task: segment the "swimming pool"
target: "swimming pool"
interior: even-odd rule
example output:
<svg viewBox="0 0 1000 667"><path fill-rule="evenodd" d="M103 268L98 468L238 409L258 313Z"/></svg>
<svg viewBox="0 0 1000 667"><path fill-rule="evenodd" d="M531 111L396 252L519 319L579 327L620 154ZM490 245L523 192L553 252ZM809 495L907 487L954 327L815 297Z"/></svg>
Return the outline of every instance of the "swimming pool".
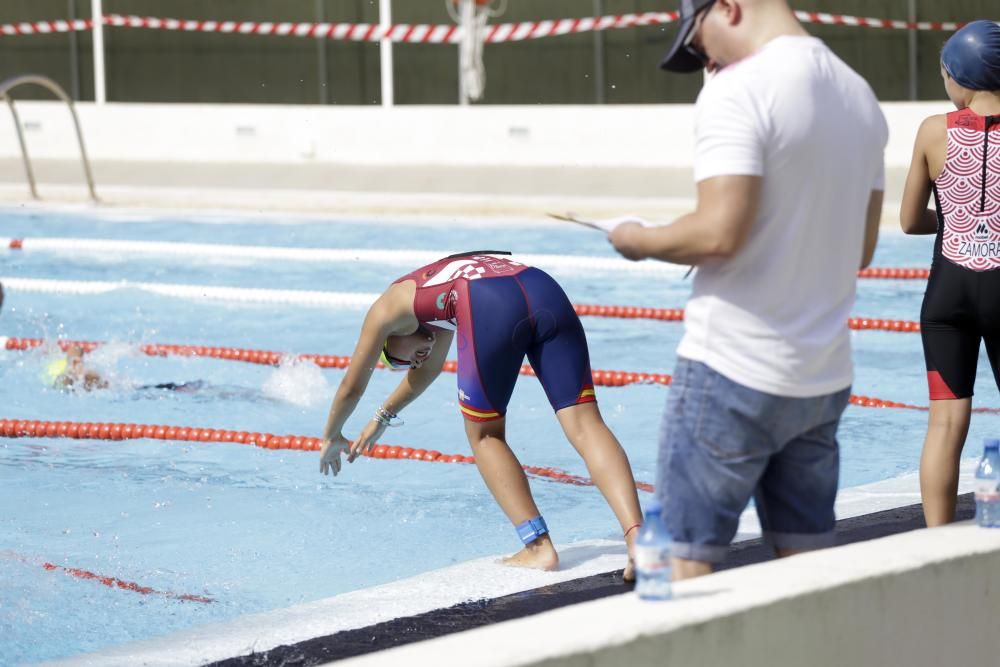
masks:
<svg viewBox="0 0 1000 667"><path fill-rule="evenodd" d="M213 443L0 438L0 663L21 663L66 656L205 623L326 597L516 548L515 535L472 466L362 459L335 479L320 477L316 453ZM112 390L75 395L47 389L39 380L48 352L0 351L0 418L173 424L286 434L319 435L341 371L290 362L278 368L203 358L144 356L135 343L179 343L349 356L364 309L176 297L127 288L91 295L10 290L0 320L0 336L110 341L91 358L112 380ZM564 257L549 269L575 302L682 308L689 289L678 271L655 274L602 268L587 258L614 256L603 237L568 225L512 222L225 219L7 209L0 214L0 236L146 240L306 248L343 248L441 252L487 247ZM4 277L372 293L417 265L344 260L331 262L70 251L6 252L0 270ZM842 487L856 486L916 470L927 416L919 411L849 407L842 425ZM919 405L927 403L919 335L859 330L853 334L857 374L853 393ZM647 320L586 317L593 368L671 373L681 324ZM510 403L508 439L522 462L586 476L586 469L562 435L536 380L521 378ZM657 384L597 388L603 414L628 451L638 481L654 480L655 434L667 390ZM618 537L614 520L596 489L536 480L531 486L558 543ZM468 454L451 376L446 374L405 413L406 425L382 437L389 444ZM917 320L923 281L867 280L861 282L856 315ZM927 266L932 241L885 230L874 262L880 266ZM378 371L345 434L353 436L400 376ZM983 354L975 405L1000 404ZM204 389L190 394L134 389L138 385L203 380ZM67 574L67 567L153 589L148 595ZM997 433L997 417L977 414L970 433L970 457L979 438Z"/></svg>

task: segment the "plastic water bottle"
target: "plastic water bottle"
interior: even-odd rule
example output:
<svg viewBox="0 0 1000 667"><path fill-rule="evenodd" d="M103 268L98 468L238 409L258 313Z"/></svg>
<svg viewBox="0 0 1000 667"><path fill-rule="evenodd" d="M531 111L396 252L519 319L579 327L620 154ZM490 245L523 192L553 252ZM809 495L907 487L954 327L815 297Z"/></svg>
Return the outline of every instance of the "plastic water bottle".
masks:
<svg viewBox="0 0 1000 667"><path fill-rule="evenodd" d="M1000 439L985 439L984 444L984 454L976 469L975 480L976 521L979 526L991 528L1000 528Z"/></svg>
<svg viewBox="0 0 1000 667"><path fill-rule="evenodd" d="M637 578L635 589L641 599L648 600L667 600L671 598L671 557L672 537L661 518L662 510L660 503L653 503L647 507L644 513L644 520L634 546L635 561Z"/></svg>

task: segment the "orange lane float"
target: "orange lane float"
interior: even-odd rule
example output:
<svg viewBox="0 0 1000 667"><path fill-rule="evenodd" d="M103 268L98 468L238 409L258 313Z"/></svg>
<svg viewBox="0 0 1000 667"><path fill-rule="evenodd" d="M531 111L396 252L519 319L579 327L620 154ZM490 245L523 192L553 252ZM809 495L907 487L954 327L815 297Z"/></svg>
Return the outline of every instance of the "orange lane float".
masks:
<svg viewBox="0 0 1000 667"><path fill-rule="evenodd" d="M29 437L42 438L62 438L116 441L138 439L246 444L274 450L290 450L319 451L321 444L320 438L293 435L278 435L256 432L177 426L142 424L0 419L0 437L15 438ZM475 463L474 457L457 454L449 454L438 451L381 444L376 444L365 456L377 459L411 460L444 463ZM579 486L593 486L592 480L549 467L522 466L527 473L543 479ZM654 489L651 484L640 482L635 485L641 490L650 492Z"/></svg>
<svg viewBox="0 0 1000 667"><path fill-rule="evenodd" d="M85 569L59 565L46 561L42 561L9 551L2 555L3 557L32 565L40 565L45 571L58 572L80 579L92 581L108 587L138 593L144 595L157 596L181 601L208 604L216 602L213 598L204 595L184 594L167 591L162 591L130 581L111 576L99 574Z"/></svg>
<svg viewBox="0 0 1000 667"><path fill-rule="evenodd" d="M236 348L159 344L140 345L139 350L150 356L166 356L171 355L204 357L276 366L286 359L300 359L309 361L322 368L344 369L349 365L350 357L344 356L309 354L296 355L272 351ZM619 387L635 384L648 384L669 385L673 379L669 374L649 373L598 369L591 372L595 386ZM860 395L851 395L850 403L859 407L880 408L895 408L925 411L929 408ZM46 342L41 339L19 338L6 338L5 348L11 350L27 350L42 346ZM64 350L76 345L89 352L100 346L100 342L60 340L56 343ZM1000 408L974 407L972 413L1000 414ZM453 373L457 372L457 361L451 360L444 363L443 371ZM534 376L534 370L526 364L521 367L521 375ZM889 320L878 320L874 322L894 322ZM378 368L385 367L379 362Z"/></svg>
<svg viewBox="0 0 1000 667"><path fill-rule="evenodd" d="M47 571L60 571L70 576L86 580L91 580L106 586L147 595L159 596L182 601L208 604L216 601L211 597L189 594L182 594L165 591L158 591L150 587L141 585L133 582L95 573L78 568L66 567L46 562L41 565Z"/></svg>

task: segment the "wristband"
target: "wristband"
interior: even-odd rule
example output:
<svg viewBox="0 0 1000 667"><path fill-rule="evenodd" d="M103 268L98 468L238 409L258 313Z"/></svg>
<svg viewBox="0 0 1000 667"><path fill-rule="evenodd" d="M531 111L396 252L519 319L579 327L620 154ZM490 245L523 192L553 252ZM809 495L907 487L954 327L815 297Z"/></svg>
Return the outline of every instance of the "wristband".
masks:
<svg viewBox="0 0 1000 667"><path fill-rule="evenodd" d="M373 417L374 420L383 425L389 427L395 427L403 425L404 421L395 414L388 411L383 407L379 405Z"/></svg>

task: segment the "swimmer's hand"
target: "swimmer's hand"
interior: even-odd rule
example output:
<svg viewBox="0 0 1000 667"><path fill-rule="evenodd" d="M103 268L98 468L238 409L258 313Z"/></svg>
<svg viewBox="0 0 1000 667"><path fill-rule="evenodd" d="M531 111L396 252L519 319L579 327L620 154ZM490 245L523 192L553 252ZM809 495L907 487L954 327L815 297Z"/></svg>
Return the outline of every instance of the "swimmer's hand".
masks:
<svg viewBox="0 0 1000 667"><path fill-rule="evenodd" d="M320 470L321 474L328 475L332 469L334 477L341 471L341 454L349 451L351 446L349 441L342 436L338 436L331 439L324 439L322 443L321 450Z"/></svg>
<svg viewBox="0 0 1000 667"><path fill-rule="evenodd" d="M385 432L386 425L372 418L367 424L353 444L347 461L351 463L358 457L371 451L374 447L378 438Z"/></svg>

